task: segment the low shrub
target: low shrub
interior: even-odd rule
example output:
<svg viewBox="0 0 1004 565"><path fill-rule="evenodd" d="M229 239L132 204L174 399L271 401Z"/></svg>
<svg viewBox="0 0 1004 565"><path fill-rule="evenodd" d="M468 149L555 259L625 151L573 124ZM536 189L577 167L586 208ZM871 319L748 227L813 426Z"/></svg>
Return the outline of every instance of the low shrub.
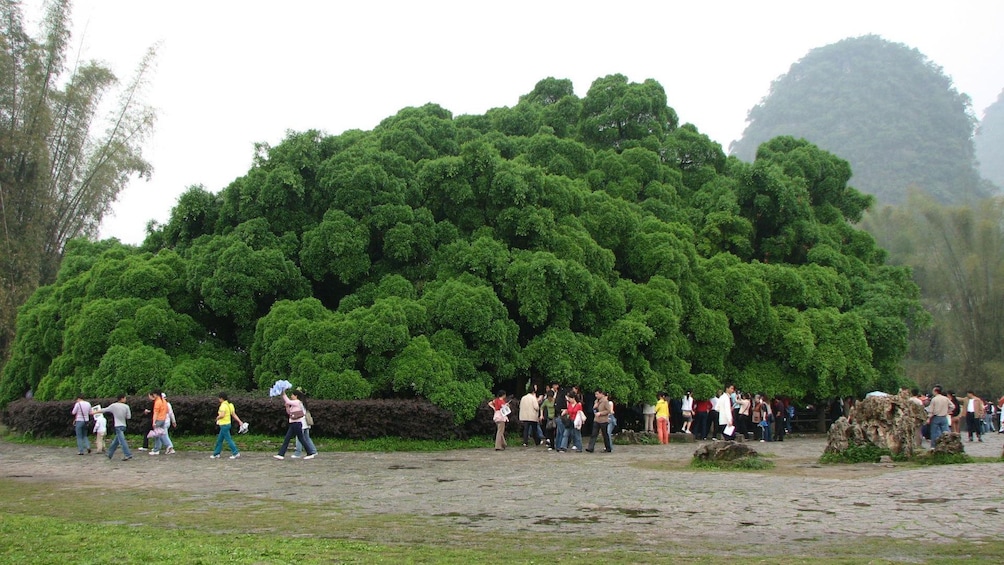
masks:
<svg viewBox="0 0 1004 565"><path fill-rule="evenodd" d="M308 399L305 403L313 418L312 436L352 439L367 439L391 436L407 439L465 439L476 435L494 434L495 425L492 421L492 410L485 405L480 408L473 420L462 425L455 424L451 413L423 399L377 399L348 401ZM74 432L70 414L74 401L37 401L30 399L21 399L8 404L2 413L2 423L15 432L39 437L52 436L72 436ZM215 420L219 403L217 397L173 396L168 398L172 405L178 424L172 435L182 434L212 435L216 433ZM232 396L231 400L240 419L249 422L254 433L268 435L283 435L287 427L287 418L281 398L241 397ZM152 408L152 402L145 395L126 398L133 414L127 425L126 434L144 434L151 428L151 419L143 410ZM104 406L113 403L115 399L103 398L89 401ZM518 430L518 422L510 421L510 431ZM113 424L110 414L108 423L110 431Z"/></svg>

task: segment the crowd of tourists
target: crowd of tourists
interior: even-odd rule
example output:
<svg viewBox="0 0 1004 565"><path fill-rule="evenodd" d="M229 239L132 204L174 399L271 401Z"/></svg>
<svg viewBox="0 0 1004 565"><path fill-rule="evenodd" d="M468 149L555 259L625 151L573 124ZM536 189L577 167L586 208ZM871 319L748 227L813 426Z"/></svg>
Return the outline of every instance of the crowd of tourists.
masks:
<svg viewBox="0 0 1004 565"><path fill-rule="evenodd" d="M512 400L503 389L489 403L496 426L495 448L498 452L507 448L506 429L509 422L518 421L521 430L522 446L539 445L557 453L574 452L594 452L600 436L603 440L603 452L613 452L612 440L617 424L617 409L623 415L634 410L617 404L607 391L598 388L586 398L578 386L565 387L553 382L542 391L535 384L520 398L516 409L510 408ZM730 440L741 434L746 439L763 441L782 441L791 428L794 406L785 399L741 392L730 384L713 397L698 400L688 391L682 398L670 399L667 393L659 393L655 403L641 406L643 431L657 436L660 443L668 443L672 433L687 433L699 440L717 439ZM588 446L583 446L583 430L589 430Z"/></svg>
<svg viewBox="0 0 1004 565"><path fill-rule="evenodd" d="M87 455L93 452L88 432L93 431L96 437L94 448L111 460L120 447L124 461L132 460L133 455L125 435L128 420L132 419L132 411L127 401L127 395L121 394L116 402L104 407L90 404L82 395L78 395L71 410L77 442L78 455ZM309 435L313 420L304 403L307 394L300 388L281 392L288 423L286 434L275 459L283 460L291 442L295 439L295 448L291 458L310 460L317 456L317 450ZM137 448L153 456L174 454L175 450L170 437L170 428L177 428L177 420L172 405L161 390L153 390L147 396L153 405L152 409L144 409L144 415L150 416L150 431L144 435L142 447ZM219 403L215 421L218 428L217 437L211 459L220 459L225 442L231 453L228 459L239 459L242 455L232 437L232 424L237 423L239 433L247 433L250 424L240 419L226 392L219 392L218 398ZM108 431L107 413L112 416L112 431L114 436L106 451L104 441Z"/></svg>
<svg viewBox="0 0 1004 565"><path fill-rule="evenodd" d="M496 426L495 450L507 449L506 430L513 417L518 418L524 447L539 445L558 453L595 451L598 440L602 438L604 453L613 452L613 436L618 423L616 408L622 413L635 411L616 404L607 391L596 389L586 399L578 386L565 387L553 382L541 392L535 384L520 398L514 415L509 395L501 389L489 403ZM666 392L658 393L656 402L640 406L642 431L655 435L660 443L668 444L672 433L691 434L695 440L732 440L738 437L761 442L782 441L791 430L795 406L785 398L742 392L730 383L710 398L696 399L689 390L682 397L670 399ZM928 417L920 433L934 445L939 437L948 432L960 433L964 424L970 442L982 441L985 433L1004 432L1004 396L995 402L978 396L970 390L961 398L937 384L930 395L922 395L917 389L900 391L924 408ZM125 394L109 406L92 405L80 395L71 408L79 456L92 453L89 432L95 433L95 449L110 459L120 447L125 461L134 457L125 436L126 425L132 414ZM300 389L281 392L288 424L283 443L274 458L283 460L291 442L295 440L294 458L313 459L318 452L308 433L314 422L304 403L307 394ZM160 390L153 390L147 396L153 405L143 413L150 418L150 430L143 438L142 450L153 456L176 453L169 432L178 425L172 404ZM224 443L230 450L230 460L242 457L231 433L235 422L239 433L247 432L249 424L241 420L225 392L220 392L216 421L218 433L211 459L220 459ZM851 415L856 400L847 398L830 407L830 419ZM104 438L109 434L107 414L112 416L111 432L114 436L106 451ZM589 430L588 443L584 446L583 429Z"/></svg>
<svg viewBox="0 0 1004 565"><path fill-rule="evenodd" d="M1004 417L1001 410L1004 406L1004 395L996 401L982 398L969 389L964 396L956 396L954 391L946 390L940 385L935 385L930 395L923 394L917 389L910 390L904 389L900 394L909 398L925 409L927 418L921 428L918 443L924 439L929 440L933 450L939 437L950 432L961 434L964 425L969 442L982 442L985 433L1004 433Z"/></svg>

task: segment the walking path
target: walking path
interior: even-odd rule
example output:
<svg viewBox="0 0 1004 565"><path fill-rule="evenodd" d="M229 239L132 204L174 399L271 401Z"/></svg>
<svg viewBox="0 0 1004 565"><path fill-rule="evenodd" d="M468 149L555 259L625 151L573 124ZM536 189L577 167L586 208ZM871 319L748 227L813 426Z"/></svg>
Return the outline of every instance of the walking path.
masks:
<svg viewBox="0 0 1004 565"><path fill-rule="evenodd" d="M844 541L867 536L933 541L950 538L975 539L1004 535L999 515L1004 489L1004 463L920 467L894 464L818 465L826 441L821 437L791 437L783 443L754 443L755 448L775 461L776 468L762 472L694 471L684 467L699 444L678 442L665 446L615 446L614 453L553 453L539 447L512 447L500 453L490 448L429 453L320 453L317 459L276 461L269 453L245 452L240 460L210 460L205 452L153 457L137 451L133 462L111 461L100 455L77 457L74 450L0 443L0 476L19 480L85 483L101 487L143 487L158 482L161 489L201 495L225 491L255 497L282 497L296 493L301 500L336 502L348 512L410 514L497 534L545 532L635 534L637 539L665 540L669 531L675 540L716 544L716 540L736 546L827 540L836 537ZM979 457L1000 457L1004 435L990 434L984 443L964 443L968 454Z"/></svg>

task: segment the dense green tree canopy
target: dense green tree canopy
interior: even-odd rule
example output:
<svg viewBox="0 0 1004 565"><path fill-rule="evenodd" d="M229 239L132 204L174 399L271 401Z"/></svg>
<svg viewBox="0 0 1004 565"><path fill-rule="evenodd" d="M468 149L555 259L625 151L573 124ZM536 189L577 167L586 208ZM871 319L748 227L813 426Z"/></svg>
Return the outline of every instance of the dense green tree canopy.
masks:
<svg viewBox="0 0 1004 565"><path fill-rule="evenodd" d="M784 137L767 144L753 164L726 158L723 150L690 124L680 126L660 84L612 75L597 80L581 100L566 80L544 79L513 107L456 117L437 105L403 109L371 130L328 136L314 132L292 133L277 147L260 146L253 168L216 195L196 186L180 197L168 223L152 230L140 249L109 242L73 241L56 284L41 288L20 313L16 350L0 382L3 402L34 389L40 399L104 393L134 373L134 386L159 385L179 392L224 386L263 389L281 377L307 387L320 397L422 396L468 420L496 386L551 381L610 389L623 403L651 400L659 390L711 391L726 380L746 389L813 399L897 384L910 321L919 311L916 288L905 269L889 267L870 236L852 227L871 200L848 186L848 163L806 142Z"/></svg>
<svg viewBox="0 0 1004 565"><path fill-rule="evenodd" d="M984 178L995 184L998 189L1004 188L1004 90L995 102L986 109L974 139L975 150L980 172Z"/></svg>
<svg viewBox="0 0 1004 565"><path fill-rule="evenodd" d="M846 39L811 51L772 84L768 95L749 112L743 137L730 146L731 153L746 161L752 161L761 143L782 135L803 138L848 160L853 168L853 186L889 205L904 201L908 187L919 188L943 203L967 202L986 195L988 187L981 182L975 166L972 138L975 122L969 97L956 91L949 76L917 50L872 35Z"/></svg>

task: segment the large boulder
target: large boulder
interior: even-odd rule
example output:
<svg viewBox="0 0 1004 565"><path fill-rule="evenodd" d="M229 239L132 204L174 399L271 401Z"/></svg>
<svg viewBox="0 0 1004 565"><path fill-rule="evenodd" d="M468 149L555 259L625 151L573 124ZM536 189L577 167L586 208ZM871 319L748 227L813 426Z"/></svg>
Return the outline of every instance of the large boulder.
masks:
<svg viewBox="0 0 1004 565"><path fill-rule="evenodd" d="M694 458L707 461L732 461L747 457L758 456L759 454L746 443L730 441L719 441L703 445L695 451Z"/></svg>
<svg viewBox="0 0 1004 565"><path fill-rule="evenodd" d="M848 418L841 417L830 428L825 453L838 453L847 449L850 444L860 445L869 444L888 449L892 454L908 457L914 456L920 446L919 429L928 416L921 404L905 395L890 395L888 396L872 396L858 402Z"/></svg>

